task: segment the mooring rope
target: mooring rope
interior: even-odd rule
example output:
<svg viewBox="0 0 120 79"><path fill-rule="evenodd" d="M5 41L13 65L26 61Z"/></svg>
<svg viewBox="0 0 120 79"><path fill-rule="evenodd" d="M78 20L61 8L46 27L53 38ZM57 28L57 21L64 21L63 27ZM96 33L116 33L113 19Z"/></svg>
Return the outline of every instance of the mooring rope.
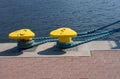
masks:
<svg viewBox="0 0 120 79"><path fill-rule="evenodd" d="M120 20L117 21L112 23L101 27L96 28L86 32L80 33L78 33L78 36L83 35L84 35L96 32L96 31L101 30L105 28L109 27L118 23L120 23Z"/></svg>
<svg viewBox="0 0 120 79"><path fill-rule="evenodd" d="M77 46L82 44L87 43L91 41L98 40L96 39L104 38L115 33L120 31L120 28L116 28L118 29L112 29L114 30L107 31L100 33L94 34L90 34L82 36L82 38L85 37L89 37L87 36L91 37L89 36L94 36L94 37L89 38L83 41L78 42L69 44L70 43L63 44L59 43L59 47L64 48L69 48ZM34 46L35 46L49 42L56 42L59 40L57 39L47 39L39 42L35 42L34 44L31 45ZM74 40L81 38L80 36L73 39Z"/></svg>

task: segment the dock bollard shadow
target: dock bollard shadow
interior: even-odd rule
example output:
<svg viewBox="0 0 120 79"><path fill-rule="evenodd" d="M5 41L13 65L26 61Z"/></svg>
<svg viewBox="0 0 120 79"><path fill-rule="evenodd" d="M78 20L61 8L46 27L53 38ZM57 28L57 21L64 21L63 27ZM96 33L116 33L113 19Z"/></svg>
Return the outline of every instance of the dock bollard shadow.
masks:
<svg viewBox="0 0 120 79"><path fill-rule="evenodd" d="M17 48L19 47L15 47L1 52L0 51L0 56L18 56L22 54L22 52Z"/></svg>
<svg viewBox="0 0 120 79"><path fill-rule="evenodd" d="M52 47L42 51L38 52L38 55L62 55L66 53L66 52L59 48L55 46Z"/></svg>

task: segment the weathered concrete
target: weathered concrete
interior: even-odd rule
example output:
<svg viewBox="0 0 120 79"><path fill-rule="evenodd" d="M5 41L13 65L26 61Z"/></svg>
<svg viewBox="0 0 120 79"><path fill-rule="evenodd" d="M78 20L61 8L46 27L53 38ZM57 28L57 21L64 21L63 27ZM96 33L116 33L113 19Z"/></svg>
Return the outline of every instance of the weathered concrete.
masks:
<svg viewBox="0 0 120 79"><path fill-rule="evenodd" d="M43 44L36 47L31 48L26 50L20 51L18 50L16 46L18 45L15 43L1 43L0 46L0 58L3 57L55 57L70 56L91 56L91 55L90 51L95 50L119 50L120 48L119 43L114 41L92 41L94 42L87 43L73 48L65 49L60 49L56 47L54 42L48 43Z"/></svg>

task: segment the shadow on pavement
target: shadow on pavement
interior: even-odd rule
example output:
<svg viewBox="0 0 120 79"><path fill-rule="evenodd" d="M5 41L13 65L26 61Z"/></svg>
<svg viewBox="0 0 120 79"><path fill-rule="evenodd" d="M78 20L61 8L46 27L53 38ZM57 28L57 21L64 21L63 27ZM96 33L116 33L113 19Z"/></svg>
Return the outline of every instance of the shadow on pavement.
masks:
<svg viewBox="0 0 120 79"><path fill-rule="evenodd" d="M48 49L38 52L38 55L62 55L66 53L66 52L61 49L60 49L55 46L51 48L48 48Z"/></svg>
<svg viewBox="0 0 120 79"><path fill-rule="evenodd" d="M118 41L114 41L116 45L116 46L111 49L120 49L120 41L116 40Z"/></svg>
<svg viewBox="0 0 120 79"><path fill-rule="evenodd" d="M15 48L10 49L0 52L0 56L17 56L22 54L22 53L17 47L13 47Z"/></svg>

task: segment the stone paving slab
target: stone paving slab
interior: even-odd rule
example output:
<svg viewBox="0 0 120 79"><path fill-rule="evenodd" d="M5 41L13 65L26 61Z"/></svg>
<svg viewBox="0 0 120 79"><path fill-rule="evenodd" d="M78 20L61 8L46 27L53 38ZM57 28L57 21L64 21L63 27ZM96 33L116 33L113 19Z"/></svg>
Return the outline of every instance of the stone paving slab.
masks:
<svg viewBox="0 0 120 79"><path fill-rule="evenodd" d="M47 43L40 45L39 46L28 49L27 50L19 51L16 46L18 45L15 43L1 43L0 46L0 58L5 57L56 57L71 56L91 56L91 55L90 51L95 50L119 50L120 48L118 41L117 43L114 41L92 41L94 42L85 43L87 44L80 45L76 47L67 49L61 49L57 48L54 42Z"/></svg>
<svg viewBox="0 0 120 79"><path fill-rule="evenodd" d="M85 57L79 56L79 57L74 56L60 57L37 57L33 57L25 58L27 57L17 58L1 58L0 61L0 79L120 79L120 51L118 50L113 50L105 51L101 50L99 51L91 51L92 56Z"/></svg>
<svg viewBox="0 0 120 79"><path fill-rule="evenodd" d="M66 49L60 49L55 46L55 43L51 42L53 43L48 43L40 45L39 46L28 49L27 50L19 51L16 46L18 45L15 43L0 44L0 58L5 57L55 57L70 56L91 56L90 51L88 49L86 44L72 48Z"/></svg>

